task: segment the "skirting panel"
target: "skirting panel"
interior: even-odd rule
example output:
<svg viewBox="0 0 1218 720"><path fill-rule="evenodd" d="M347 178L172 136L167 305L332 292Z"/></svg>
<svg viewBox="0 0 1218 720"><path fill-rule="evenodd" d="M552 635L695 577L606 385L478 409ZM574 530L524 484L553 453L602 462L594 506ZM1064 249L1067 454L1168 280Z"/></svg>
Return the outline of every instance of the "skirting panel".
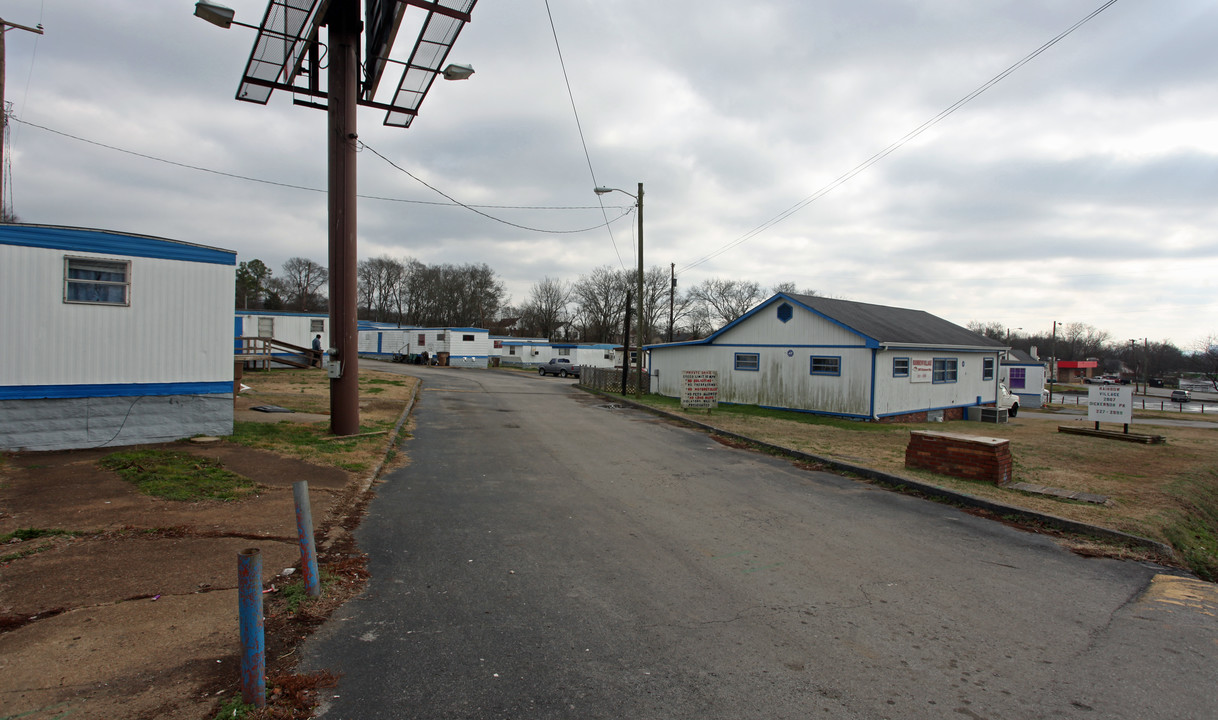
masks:
<svg viewBox="0 0 1218 720"><path fill-rule="evenodd" d="M43 451L165 442L198 435L230 435L233 430L233 397L230 393L209 395L190 395L14 400L0 400L0 451Z"/></svg>

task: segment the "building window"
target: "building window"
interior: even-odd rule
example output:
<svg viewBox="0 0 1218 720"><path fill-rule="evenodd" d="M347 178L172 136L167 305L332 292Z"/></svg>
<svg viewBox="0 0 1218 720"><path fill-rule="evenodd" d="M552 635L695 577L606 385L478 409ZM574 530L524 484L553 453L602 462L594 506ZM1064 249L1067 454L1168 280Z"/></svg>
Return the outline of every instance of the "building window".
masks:
<svg viewBox="0 0 1218 720"><path fill-rule="evenodd" d="M65 257L65 271L64 302L77 303L118 305L129 306L130 263L126 261L118 261Z"/></svg>
<svg viewBox="0 0 1218 720"><path fill-rule="evenodd" d="M840 357L835 356L831 357L827 356L813 356L811 359L811 365L810 374L815 375L825 375L840 376L841 372L840 363Z"/></svg>
<svg viewBox="0 0 1218 720"><path fill-rule="evenodd" d="M735 360L734 369L740 371L759 371L759 353L735 353Z"/></svg>
<svg viewBox="0 0 1218 720"><path fill-rule="evenodd" d="M475 338L475 336L471 334L466 334L468 335L463 335L463 341L466 342L473 342Z"/></svg>
<svg viewBox="0 0 1218 720"><path fill-rule="evenodd" d="M445 333L437 333L436 338L437 342L444 342L445 340Z"/></svg>
<svg viewBox="0 0 1218 720"><path fill-rule="evenodd" d="M265 338L274 338L274 317L258 317L258 337Z"/></svg>
<svg viewBox="0 0 1218 720"><path fill-rule="evenodd" d="M516 352L517 348L516 346L509 346L509 355L513 356L517 354Z"/></svg>
<svg viewBox="0 0 1218 720"><path fill-rule="evenodd" d="M954 358L949 359L939 358L933 359L932 383L954 383L957 381L958 365L958 360Z"/></svg>
<svg viewBox="0 0 1218 720"><path fill-rule="evenodd" d="M559 356L571 356L571 348L558 348L557 351Z"/></svg>
<svg viewBox="0 0 1218 720"><path fill-rule="evenodd" d="M493 347L496 349L500 349L504 346L503 345L502 341L498 340L494 340L496 341L493 341Z"/></svg>
<svg viewBox="0 0 1218 720"><path fill-rule="evenodd" d="M909 372L910 362L909 358L893 358L893 377L909 377Z"/></svg>
<svg viewBox="0 0 1218 720"><path fill-rule="evenodd" d="M418 346L426 346L426 338L424 333L418 333Z"/></svg>
<svg viewBox="0 0 1218 720"><path fill-rule="evenodd" d="M781 322L785 323L791 320L793 316L793 311L792 306L784 302L779 305L777 309L777 317Z"/></svg>
<svg viewBox="0 0 1218 720"><path fill-rule="evenodd" d="M983 358L983 380L993 380L994 378L995 358Z"/></svg>
<svg viewBox="0 0 1218 720"><path fill-rule="evenodd" d="M324 319L310 319L310 334L324 333Z"/></svg>
<svg viewBox="0 0 1218 720"><path fill-rule="evenodd" d="M1009 373L1010 389L1022 389L1026 388L1026 368L1011 368Z"/></svg>

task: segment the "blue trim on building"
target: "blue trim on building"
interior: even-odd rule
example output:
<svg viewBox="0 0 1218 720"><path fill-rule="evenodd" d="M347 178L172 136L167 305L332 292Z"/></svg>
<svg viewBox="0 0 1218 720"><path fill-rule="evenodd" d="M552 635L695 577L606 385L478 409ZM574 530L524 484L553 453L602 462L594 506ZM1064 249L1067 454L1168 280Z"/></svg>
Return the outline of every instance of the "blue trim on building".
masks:
<svg viewBox="0 0 1218 720"><path fill-rule="evenodd" d="M39 385L17 386L0 386L0 400L53 399L104 397L160 396L191 395L228 394L233 393L233 383L229 381L214 382L94 384Z"/></svg>
<svg viewBox="0 0 1218 720"><path fill-rule="evenodd" d="M873 349L871 356L870 391L869 396L869 416L874 417L875 413L876 385L876 375L879 353L878 349Z"/></svg>
<svg viewBox="0 0 1218 720"><path fill-rule="evenodd" d="M129 234L106 230L53 226L14 224L0 224L0 244L129 257L141 257L236 266L236 252L157 237Z"/></svg>

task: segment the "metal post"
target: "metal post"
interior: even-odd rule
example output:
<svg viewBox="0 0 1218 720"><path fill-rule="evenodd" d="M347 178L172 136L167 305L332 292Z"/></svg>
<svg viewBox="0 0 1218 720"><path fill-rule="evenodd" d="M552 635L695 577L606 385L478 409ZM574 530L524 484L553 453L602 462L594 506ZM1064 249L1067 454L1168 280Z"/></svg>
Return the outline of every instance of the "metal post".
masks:
<svg viewBox="0 0 1218 720"><path fill-rule="evenodd" d="M356 144L356 116L361 26L359 0L333 0L327 18L329 30L328 105L329 197L329 262L331 342L336 351L335 359L341 363L339 377L330 379L331 432L336 435L352 435L359 431L357 291L356 176L357 161Z"/></svg>
<svg viewBox="0 0 1218 720"><path fill-rule="evenodd" d="M0 221L5 221L10 213L5 212L4 170L4 141L7 137L8 115L5 100L6 51L5 38L8 28L15 28L41 35L45 33L40 25L35 28L5 21L0 17Z"/></svg>
<svg viewBox="0 0 1218 720"><path fill-rule="evenodd" d="M643 345L646 341L644 326L644 311L643 302L644 275L643 204L644 194L643 183L639 181L637 199L638 223L638 254L637 311L638 315L637 322L639 326L637 360L638 375L635 396L640 399L642 395L642 380L644 364Z"/></svg>
<svg viewBox="0 0 1218 720"><path fill-rule="evenodd" d="M293 483L293 489L298 535L301 553L301 561L307 597L318 598L321 594L310 502L308 492L308 485L306 479Z"/></svg>
<svg viewBox="0 0 1218 720"><path fill-rule="evenodd" d="M629 356L630 330L631 300L630 293L628 289L625 306L623 370L621 391L623 396L628 395L628 382L630 361Z"/></svg>
<svg viewBox="0 0 1218 720"><path fill-rule="evenodd" d="M670 344L673 340L674 313L675 293L676 282L675 273L675 263L670 263L670 315L669 320L668 335L667 339Z"/></svg>
<svg viewBox="0 0 1218 720"><path fill-rule="evenodd" d="M260 549L250 548L238 553L239 624L241 645L241 689L243 702L265 708L265 656Z"/></svg>

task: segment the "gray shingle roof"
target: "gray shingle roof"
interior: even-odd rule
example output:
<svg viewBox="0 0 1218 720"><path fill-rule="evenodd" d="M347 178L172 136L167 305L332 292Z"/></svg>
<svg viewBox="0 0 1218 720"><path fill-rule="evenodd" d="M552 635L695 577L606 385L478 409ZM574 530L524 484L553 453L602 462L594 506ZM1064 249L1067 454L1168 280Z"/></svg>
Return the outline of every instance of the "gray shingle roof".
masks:
<svg viewBox="0 0 1218 720"><path fill-rule="evenodd" d="M1001 348L1006 346L1001 343L985 337L953 323L923 311L857 302L824 297L791 294L787 297L880 343L923 344L941 346L986 347Z"/></svg>

